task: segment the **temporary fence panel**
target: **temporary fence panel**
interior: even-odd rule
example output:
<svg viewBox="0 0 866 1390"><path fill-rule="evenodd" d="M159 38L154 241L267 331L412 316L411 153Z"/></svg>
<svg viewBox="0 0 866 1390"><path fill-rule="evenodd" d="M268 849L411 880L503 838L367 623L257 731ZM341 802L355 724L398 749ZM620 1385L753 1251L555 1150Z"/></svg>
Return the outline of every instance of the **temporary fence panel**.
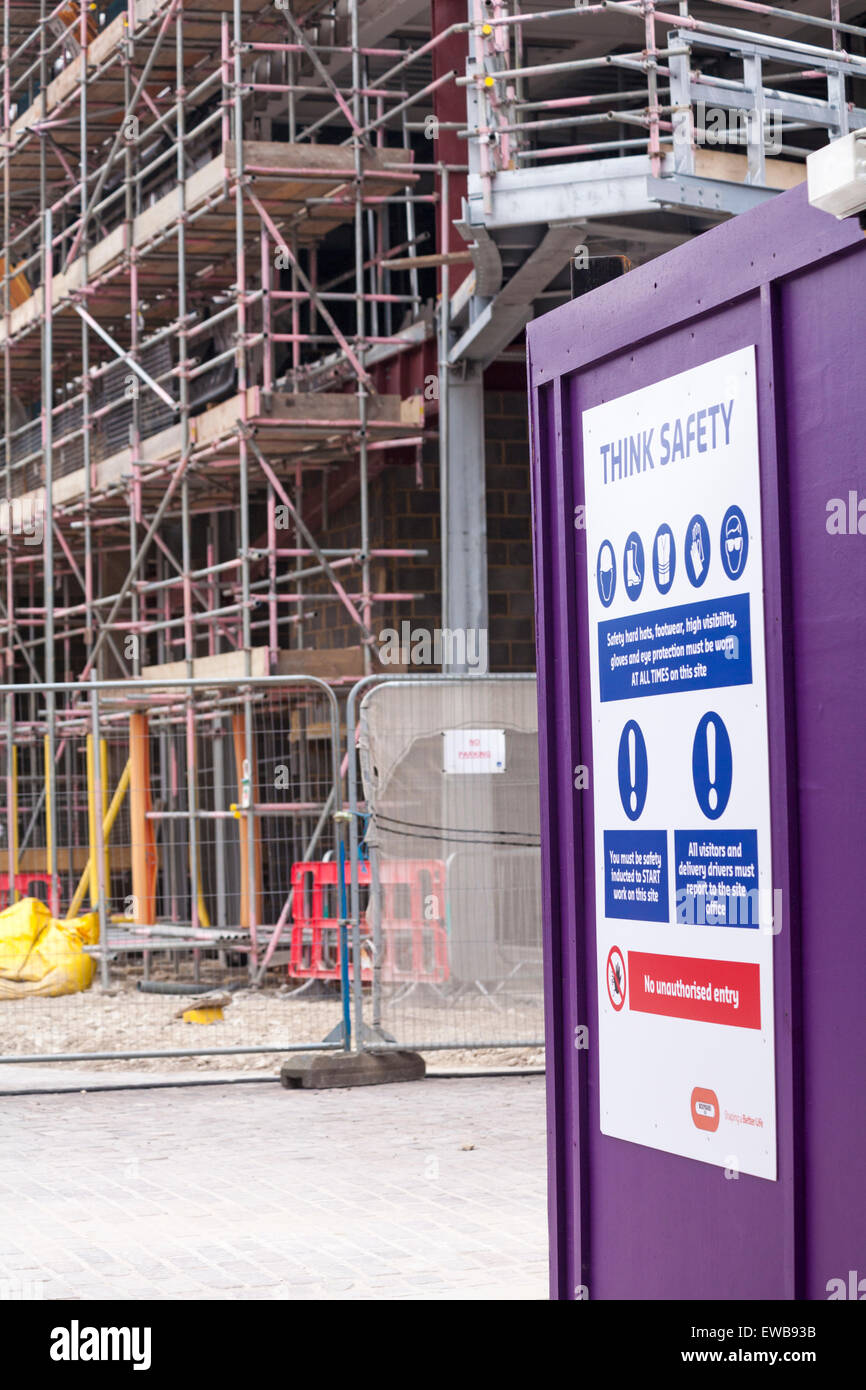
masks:
<svg viewBox="0 0 866 1390"><path fill-rule="evenodd" d="M3 934L15 932L11 919L0 917L0 1059L83 1057L115 1064L146 1053L157 1064L190 1053L261 1054L340 1043L344 1016L340 971L322 976L317 990L301 989L305 977L293 967L292 913L297 864L328 857L325 869L335 884L342 830L338 706L331 688L314 678L275 678L247 682L165 681L54 687L54 775L51 770L46 687L17 687L6 696L7 719L0 727L0 771L6 802L0 825L0 909L25 896L42 898L59 920L97 913L99 938L83 947L97 962L96 978L85 991L54 998L33 997L16 956L3 956ZM192 1026L183 1016L207 990L223 998L208 1027Z"/></svg>
<svg viewBox="0 0 866 1390"><path fill-rule="evenodd" d="M355 914L360 940L367 942L373 964L369 989L363 972L365 1035L372 1046L376 1041L422 1048L534 1047L542 1044L542 1010L536 694L534 677L409 677L377 683L360 698L357 739L364 800L348 807L356 815L353 883L370 885L369 908Z"/></svg>

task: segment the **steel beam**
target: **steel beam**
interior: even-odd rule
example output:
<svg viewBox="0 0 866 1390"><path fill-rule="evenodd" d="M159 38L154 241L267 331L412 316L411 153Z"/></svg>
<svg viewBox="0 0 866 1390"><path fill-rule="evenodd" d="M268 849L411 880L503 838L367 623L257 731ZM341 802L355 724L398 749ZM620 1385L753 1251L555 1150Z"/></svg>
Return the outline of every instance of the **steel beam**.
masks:
<svg viewBox="0 0 866 1390"><path fill-rule="evenodd" d="M513 340L533 314L533 302L563 268L574 250L575 243L585 232L585 227L566 224L548 228L540 243L495 298L482 309L451 351L449 360L452 364L465 357L475 361L490 362Z"/></svg>
<svg viewBox="0 0 866 1390"><path fill-rule="evenodd" d="M470 177L467 202L469 228L482 222L491 233L500 228L581 221L596 215L606 217L642 214L656 210L647 195L646 178L650 171L650 159L642 154L620 158L594 161L551 163L539 168L499 171L492 184L490 212L485 215L480 180Z"/></svg>
<svg viewBox="0 0 866 1390"><path fill-rule="evenodd" d="M656 204L675 210L680 209L690 214L715 218L742 213L777 195L780 190L765 187L704 178L692 175L679 174L673 177L646 178L647 196Z"/></svg>

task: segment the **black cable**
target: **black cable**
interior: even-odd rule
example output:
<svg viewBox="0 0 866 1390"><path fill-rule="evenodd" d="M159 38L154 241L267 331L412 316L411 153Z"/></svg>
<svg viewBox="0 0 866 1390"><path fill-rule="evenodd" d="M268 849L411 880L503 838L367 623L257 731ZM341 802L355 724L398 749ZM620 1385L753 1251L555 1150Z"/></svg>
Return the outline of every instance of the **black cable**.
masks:
<svg viewBox="0 0 866 1390"><path fill-rule="evenodd" d="M445 831L448 835L477 834L488 834L500 836L510 836L525 835L524 831L515 831L504 829L486 829L482 827L451 827L413 822L384 815L380 812L373 812L372 817L377 823L390 822L396 826L409 826L414 829L436 831Z"/></svg>
<svg viewBox="0 0 866 1390"><path fill-rule="evenodd" d="M458 843L463 845L474 844L500 848L540 848L540 839L536 841L506 841L491 839L476 838L468 839L458 839L453 834L438 835L428 832L415 832L396 829L392 827L383 827L384 833L407 838L413 838L445 843L454 843L456 838Z"/></svg>

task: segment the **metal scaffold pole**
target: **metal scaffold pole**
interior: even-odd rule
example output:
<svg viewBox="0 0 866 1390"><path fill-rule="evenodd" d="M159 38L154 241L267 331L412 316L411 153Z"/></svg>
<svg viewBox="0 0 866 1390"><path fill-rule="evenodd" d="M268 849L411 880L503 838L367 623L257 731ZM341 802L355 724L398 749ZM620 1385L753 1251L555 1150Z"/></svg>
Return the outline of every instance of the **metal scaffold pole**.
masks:
<svg viewBox="0 0 866 1390"><path fill-rule="evenodd" d="M245 427L247 420L247 303L244 204L244 131L242 19L241 0L234 0L234 96L236 259L237 337L236 344L240 401L240 428L238 437L240 500L239 504L241 579L241 634L245 675L250 676L252 669L250 562L250 493L248 440ZM254 716L252 700L247 692L244 698L242 760L237 770L241 801L241 813L245 820L241 871L246 877L245 892L247 921L252 947L249 964L250 976L254 978L258 963L258 832L255 801L256 790Z"/></svg>
<svg viewBox="0 0 866 1390"><path fill-rule="evenodd" d="M55 680L54 565L54 523L53 500L54 472L53 413L53 319L52 296L53 223L51 209L44 212L43 234L45 308L43 314L43 357L42 362L43 406L43 436L45 495L44 538L44 590L45 612L44 639L44 671L47 688L45 700L47 729L45 778L47 819L46 828L50 882L50 902L54 912L59 913L58 844L58 813L56 767L57 745L56 741L55 694L50 687Z"/></svg>

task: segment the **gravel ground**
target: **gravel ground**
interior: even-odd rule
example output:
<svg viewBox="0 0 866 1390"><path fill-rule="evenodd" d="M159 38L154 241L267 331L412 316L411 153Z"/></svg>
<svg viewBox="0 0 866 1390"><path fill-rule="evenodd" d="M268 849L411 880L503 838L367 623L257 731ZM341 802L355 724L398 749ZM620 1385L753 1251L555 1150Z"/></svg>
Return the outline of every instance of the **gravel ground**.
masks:
<svg viewBox="0 0 866 1390"><path fill-rule="evenodd" d="M0 1057L143 1050L270 1045L290 1051L293 1044L321 1042L342 1019L339 997L293 997L287 987L235 991L221 1021L206 1026L186 1023L175 1015L194 1001L189 997L142 994L132 981L114 985L104 992L98 984L85 993L60 997L0 1001ZM535 1040L542 1036L543 1026L540 1001L530 996L498 996L495 1002L474 991L449 1001L417 992L400 1002L385 1001L384 1024L389 1033L408 1046L427 1042L454 1043L454 1047L426 1053L428 1065L436 1067L520 1067L543 1065L543 1048L465 1048L468 1042ZM182 1058L161 1058L87 1062L92 1070L187 1071L195 1067L277 1073L281 1059L280 1053Z"/></svg>

